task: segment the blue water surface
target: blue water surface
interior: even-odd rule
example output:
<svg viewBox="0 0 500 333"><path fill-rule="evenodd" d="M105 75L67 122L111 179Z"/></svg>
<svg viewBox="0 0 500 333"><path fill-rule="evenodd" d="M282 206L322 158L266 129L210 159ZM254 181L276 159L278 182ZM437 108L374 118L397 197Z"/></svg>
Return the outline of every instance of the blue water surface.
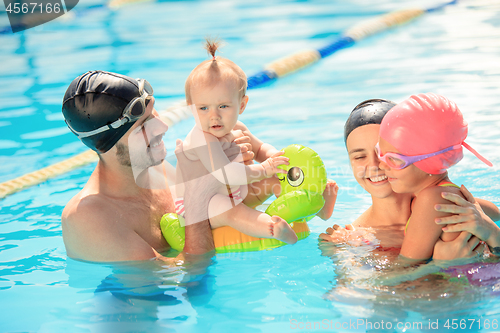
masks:
<svg viewBox="0 0 500 333"><path fill-rule="evenodd" d="M332 224L349 224L370 205L370 198L353 179L343 141L343 125L351 109L366 98L385 98L398 102L415 93L436 92L456 101L469 124L469 143L495 164L489 169L469 153L449 171L453 182L466 184L472 193L500 205L500 182L498 176L500 136L500 5L492 0L463 1L422 16L409 23L360 41L301 71L249 92L250 101L240 119L262 140L280 148L296 142L316 149L325 163L329 176L341 186L334 214L328 222L315 218L310 222L311 236L295 245L262 252L218 255L192 266L172 268L157 262L110 264L85 263L67 258L62 238L60 215L66 203L82 188L96 164L87 165L0 200L0 332L274 332L327 330L338 332L401 332L408 322L407 332L415 332L439 331L454 331L450 320L467 321L467 331L499 331L494 321L500 319L499 283L495 275L475 284L445 275L436 275L390 287L381 287L369 279L385 262L385 258L374 258L357 266L353 260L367 255L361 247L323 255L318 246L317 236ZM110 11L101 0L87 0L57 20L19 33L0 34L0 183L45 167L87 150L67 128L61 114L61 101L68 84L77 76L89 70L106 70L146 79L154 86L157 109L164 109L183 99L185 78L196 65L207 57L201 43L206 36L218 36L226 42L221 54L237 62L249 76L261 70L265 64L300 50L321 48L339 37L344 30L363 20L402 8L433 6L443 1L285 1L151 1L132 3ZM184 138L194 121L188 119L170 128L165 137L167 148L172 152L176 138ZM0 27L7 27L9 23L5 12L0 12Z"/></svg>

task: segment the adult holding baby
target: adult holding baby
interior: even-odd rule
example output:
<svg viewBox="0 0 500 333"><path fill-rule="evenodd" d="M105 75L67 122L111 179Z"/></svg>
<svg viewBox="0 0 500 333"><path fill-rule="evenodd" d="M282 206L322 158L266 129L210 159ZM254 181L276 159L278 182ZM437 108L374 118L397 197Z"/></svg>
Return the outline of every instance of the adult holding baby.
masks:
<svg viewBox="0 0 500 333"><path fill-rule="evenodd" d="M144 79L135 79L119 74L101 71L90 71L76 78L67 89L63 103L63 114L68 127L86 145L98 153L99 160L95 169L83 189L69 201L62 213L63 238L68 256L75 259L100 262L157 259L173 261L160 254L170 248L162 235L159 223L162 216L175 211L173 198L167 185L162 189L145 188L137 185L130 157L129 143L138 140L144 141L142 155L143 169L162 164L166 154L162 137L169 127L160 120L154 106L153 87ZM186 183L186 240L185 253L200 254L212 251L214 247L207 211L208 199L215 194L213 190L216 179L209 175ZM240 148L234 144L224 151L231 160L239 154ZM144 126L149 121L155 121L156 126ZM183 165L182 154L177 164ZM243 159L252 158L247 153ZM183 150L180 146L175 150Z"/></svg>

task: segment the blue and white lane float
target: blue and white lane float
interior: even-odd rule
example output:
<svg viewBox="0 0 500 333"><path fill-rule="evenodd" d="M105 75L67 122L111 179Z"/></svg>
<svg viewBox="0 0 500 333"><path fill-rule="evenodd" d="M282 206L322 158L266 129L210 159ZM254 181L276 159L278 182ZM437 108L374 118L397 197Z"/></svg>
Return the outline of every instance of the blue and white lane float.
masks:
<svg viewBox="0 0 500 333"><path fill-rule="evenodd" d="M363 21L347 30L337 39L321 48L314 50L305 50L277 60L265 66L263 70L253 75L248 78L248 89L252 89L264 84L269 83L317 62L322 59L340 50L353 45L358 41L375 34L406 23L426 13L433 12L458 2L454 0L428 9L405 9L392 12ZM66 173L74 169L97 161L97 154L90 150L45 168L32 172L0 184L0 199L26 188L39 184L49 179ZM184 119L188 118L191 114L187 112L188 108L172 107L164 111L160 112L160 116L170 127ZM153 0L114 0L102 8L116 10L125 5L142 2L148 2ZM94 7L89 7L89 11L99 9Z"/></svg>

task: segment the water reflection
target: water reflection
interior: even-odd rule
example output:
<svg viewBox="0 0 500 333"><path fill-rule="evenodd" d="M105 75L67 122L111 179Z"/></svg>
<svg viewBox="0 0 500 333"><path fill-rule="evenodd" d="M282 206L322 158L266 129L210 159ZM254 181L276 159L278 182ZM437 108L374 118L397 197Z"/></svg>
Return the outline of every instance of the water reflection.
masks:
<svg viewBox="0 0 500 333"><path fill-rule="evenodd" d="M104 331L108 332L125 329L129 331L160 331L166 327L174 325L187 324L192 325L198 315L195 308L202 307L210 301L215 280L214 276L209 273L209 267L214 263L209 256L174 267L156 260L106 264L90 263L68 259L66 270L69 286L75 289L77 293L88 293L90 298L77 304L72 313L67 310L57 310L58 322L72 322L71 327L83 327L92 331Z"/></svg>
<svg viewBox="0 0 500 333"><path fill-rule="evenodd" d="M400 331L405 328L409 331L435 331L436 326L444 331L447 321L450 326L453 319L461 320L473 331L479 329L480 321L488 321L491 326L500 311L497 301L500 289L500 260L495 257L476 258L449 262L432 261L426 264L403 268L398 265L396 260L400 249L393 244L389 247L383 241L370 244L363 243L338 245L320 244L322 255L331 257L334 264L336 276L329 291L324 294L323 298L331 302L334 308L343 314L343 320L358 320L364 331L379 331L383 327L389 332ZM384 239L399 239L398 232L383 230ZM348 314L356 316L350 318Z"/></svg>

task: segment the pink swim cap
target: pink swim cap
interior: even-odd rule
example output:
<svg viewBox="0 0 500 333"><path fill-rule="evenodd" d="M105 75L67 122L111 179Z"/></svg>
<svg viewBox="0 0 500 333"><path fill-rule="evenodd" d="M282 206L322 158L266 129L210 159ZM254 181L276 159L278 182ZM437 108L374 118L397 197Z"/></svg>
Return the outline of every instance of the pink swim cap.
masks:
<svg viewBox="0 0 500 333"><path fill-rule="evenodd" d="M463 145L482 161L491 167L493 165L464 142L468 132L468 126L456 104L443 96L431 93L414 95L398 104L389 111L382 120L380 131L380 137L387 141L403 154L408 156L428 154L459 144ZM429 174L442 174L450 167L459 162L463 157L462 146L438 155L413 163L420 169Z"/></svg>

